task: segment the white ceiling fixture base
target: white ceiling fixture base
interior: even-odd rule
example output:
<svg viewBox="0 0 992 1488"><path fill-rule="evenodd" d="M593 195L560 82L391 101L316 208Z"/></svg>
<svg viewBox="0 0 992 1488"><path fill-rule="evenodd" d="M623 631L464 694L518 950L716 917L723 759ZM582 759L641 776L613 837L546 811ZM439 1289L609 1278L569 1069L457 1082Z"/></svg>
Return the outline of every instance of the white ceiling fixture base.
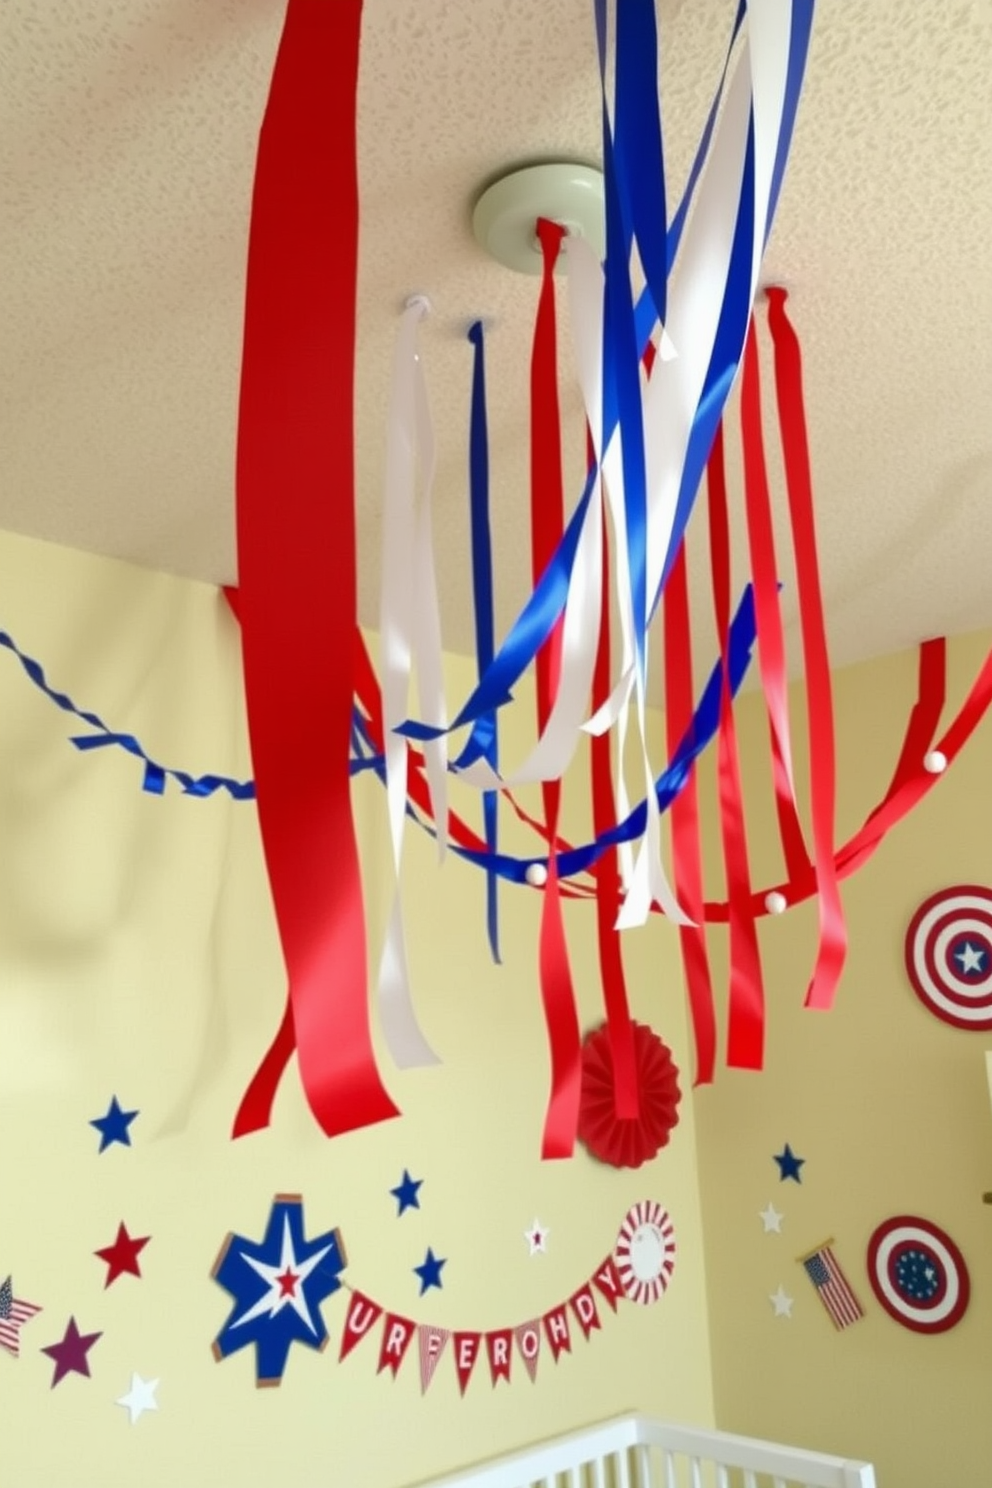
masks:
<svg viewBox="0 0 992 1488"><path fill-rule="evenodd" d="M473 231L480 245L501 264L520 273L539 274L542 268L542 256L536 232L539 217L561 224L570 235L585 237L601 260L605 253L605 219L603 177L600 171L584 165L555 162L519 168L491 184L478 199L473 214Z"/></svg>

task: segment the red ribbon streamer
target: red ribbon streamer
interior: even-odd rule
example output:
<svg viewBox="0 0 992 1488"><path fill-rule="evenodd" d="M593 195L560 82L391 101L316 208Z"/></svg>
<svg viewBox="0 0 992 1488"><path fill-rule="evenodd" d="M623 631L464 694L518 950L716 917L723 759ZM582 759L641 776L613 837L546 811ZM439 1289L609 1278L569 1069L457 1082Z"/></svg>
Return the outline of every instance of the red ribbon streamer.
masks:
<svg viewBox="0 0 992 1488"><path fill-rule="evenodd" d="M613 1074L615 1116L618 1121L639 1121L640 1105L633 1026L630 1016L623 963L621 935L616 926L622 898L617 849L611 846L594 864L599 962ZM616 823L616 810L609 731L590 738L591 789L594 831L597 837ZM611 691L611 644L609 598L609 560L607 522L603 511L603 554L600 632L593 678L593 712L597 711Z"/></svg>
<svg viewBox="0 0 992 1488"><path fill-rule="evenodd" d="M348 781L356 594L353 409L358 223L356 112L362 4L357 0L340 0L333 6L290 0L259 140L250 229L237 456L237 526L244 675L260 827L289 982L289 1003L280 1032L241 1104L233 1134L256 1130L270 1120L273 1072L295 1037L305 1096L323 1132L333 1136L398 1114L376 1068L369 1023L364 908Z"/></svg>
<svg viewBox="0 0 992 1488"><path fill-rule="evenodd" d="M722 426L717 431L708 464L708 494L712 583L715 615L723 665L723 683L718 743L718 764L721 831L726 874L730 927L730 988L728 1020L727 1064L733 1068L761 1069L763 1060L764 1022L764 997L761 964L754 916L733 705L729 682L728 645L730 607L730 550Z"/></svg>
<svg viewBox="0 0 992 1488"><path fill-rule="evenodd" d="M716 1053L716 1016L704 927L703 894L697 779L693 764L684 785L669 806L676 895L693 924L678 927L693 1029L696 1057L696 1085L713 1082ZM670 760L690 726L693 715L693 681L686 555L683 540L663 592L666 740Z"/></svg>
<svg viewBox="0 0 992 1488"><path fill-rule="evenodd" d="M787 874L791 879L802 874L809 862L797 811L793 773L788 705L785 642L780 608L773 526L763 439L759 361L755 324L751 319L745 348L741 398L741 417L747 529L753 582L760 672L769 720L776 808Z"/></svg>
<svg viewBox="0 0 992 1488"><path fill-rule="evenodd" d="M768 289L769 323L774 345L776 383L783 454L794 543L805 672L810 763L812 829L819 898L819 946L805 1005L824 1010L831 1006L846 958L847 935L834 856L836 773L832 689L817 553L810 466L803 397L800 343L785 311L786 290L775 287Z"/></svg>
<svg viewBox="0 0 992 1488"><path fill-rule="evenodd" d="M549 1160L573 1156L581 1097L581 1037L568 957L560 896L557 857L557 826L560 807L561 781L542 781L542 797L549 838L548 875L543 895L539 947L540 984L551 1055L551 1086L542 1139L542 1157ZM536 225L543 255L543 277L535 325L531 370L531 522L533 579L535 587L562 538L564 505L558 396L554 271L565 229L542 218ZM536 660L538 730L544 729L552 709L560 677L562 626L561 619Z"/></svg>

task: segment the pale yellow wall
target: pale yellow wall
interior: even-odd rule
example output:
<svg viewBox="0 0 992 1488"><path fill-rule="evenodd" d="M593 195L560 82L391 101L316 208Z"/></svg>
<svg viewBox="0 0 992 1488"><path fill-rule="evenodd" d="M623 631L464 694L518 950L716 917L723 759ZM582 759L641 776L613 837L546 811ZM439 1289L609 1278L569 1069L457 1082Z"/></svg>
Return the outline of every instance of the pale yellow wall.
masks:
<svg viewBox="0 0 992 1488"><path fill-rule="evenodd" d="M929 1015L910 990L903 966L904 931L916 907L929 894L956 883L992 883L992 723L986 722L947 775L844 890L851 944L848 966L832 1013L804 1012L802 1003L814 948L814 915L810 906L760 926L769 1004L768 1066L762 1075L721 1074L715 1087L696 1095L717 1418L724 1427L875 1460L881 1488L920 1488L992 1481L992 1211L980 1198L992 1185L992 1132L984 1058L992 1036L954 1030ZM935 1337L917 1335L896 1324L878 1305L867 1281L864 1258L869 1237L879 1222L899 1213L919 1214L943 1226L958 1243L971 1270L971 1310L954 1330ZM835 680L839 759L839 825L846 838L887 788L915 689L915 653L841 672ZM768 781L767 727L760 698L752 694L739 709L756 882L774 882L781 872ZM829 1238L867 1312L863 1321L837 1334L795 1258ZM949 701L956 707L985 655L990 637L961 639L951 647ZM772 1156L787 1140L806 1161L802 1186L780 1181ZM795 1299L792 1319L775 1318L768 1297L780 1283ZM757 1213L771 1201L785 1216L781 1235L764 1233ZM793 718L799 720L802 696L793 690ZM715 948L726 948L723 931L710 937Z"/></svg>
<svg viewBox="0 0 992 1488"><path fill-rule="evenodd" d="M538 1161L547 1062L535 974L538 896L520 889L503 893L504 967L486 958L481 875L452 860L439 872L428 840L410 831L406 891L411 962L425 1029L446 1061L441 1069L387 1076L404 1118L328 1143L307 1112L291 1065L270 1131L232 1145L227 1134L236 1103L279 1018L285 986L252 807L141 793L139 765L114 749L81 756L66 740L75 727L32 687L8 653L0 653L0 1275L12 1270L17 1292L46 1309L24 1329L21 1359L0 1353L0 1479L12 1488L218 1488L225 1485L399 1485L632 1407L705 1424L713 1414L691 1103L668 1151L640 1174L603 1169L581 1152L570 1164ZM324 1304L331 1342L323 1356L295 1347L281 1389L256 1391L250 1350L215 1364L209 1346L228 1314L228 1299L208 1274L228 1229L260 1238L275 1192L302 1192L309 1233L339 1225L349 1253L348 1280L398 1311L445 1326L490 1328L522 1321L567 1297L611 1247L626 1207L640 1197L657 1196L676 1219L680 1256L668 1296L654 1309L627 1307L569 1357L493 1391L483 1362L461 1401L449 1356L424 1400L412 1352L396 1381L375 1374L377 1341L336 1363L346 1294ZM236 628L215 591L5 535L0 540L0 623L78 702L139 737L164 764L247 775ZM676 946L660 924L627 943L634 1010L663 1030L684 1063L686 1037ZM378 784L367 779L357 788L373 941L384 922L384 805ZM83 1331L104 1330L91 1355L92 1380L71 1376L51 1391L51 1364L39 1349L60 1338L71 1312ZM600 1020L591 906L567 912L585 1026ZM111 1243L119 1221L152 1241L141 1256L143 1280L123 1276L107 1291L94 1249ZM130 1150L115 1145L100 1157L89 1119L105 1111L111 1092L141 1111ZM131 1427L117 1400L135 1372L160 1379L159 1409ZM448 1259L444 1288L421 1308L411 1270L429 1244ZM405 1165L425 1181L421 1210L396 1219L389 1191ZM551 1228L549 1256L529 1260L522 1233L536 1215Z"/></svg>

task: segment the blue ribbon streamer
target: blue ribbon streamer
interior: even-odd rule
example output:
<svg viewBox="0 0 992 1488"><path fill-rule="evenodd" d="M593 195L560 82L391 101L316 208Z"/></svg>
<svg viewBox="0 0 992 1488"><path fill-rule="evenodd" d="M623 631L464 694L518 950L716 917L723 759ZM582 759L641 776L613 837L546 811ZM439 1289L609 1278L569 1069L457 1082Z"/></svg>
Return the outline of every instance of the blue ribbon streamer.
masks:
<svg viewBox="0 0 992 1488"><path fill-rule="evenodd" d="M616 367L623 368L625 417L641 422L640 401L632 398L633 374L629 364L639 360L659 321L655 295L664 302L657 236L657 192L665 190L660 164L649 176L638 141L638 110L618 100L618 134L624 133L615 155L604 88L603 107L604 163L613 179L614 236L620 253L607 253L606 276L616 276L608 287L610 322L625 348L624 355L607 354L604 335L603 420L604 449L621 421ZM581 526L592 490L593 471L552 560L485 675L447 730L432 729L411 718L398 731L422 742L470 724L512 701L512 688L527 669L563 613ZM718 366L716 356L691 428L686 472L681 484L665 577L684 535L720 413L736 372L737 358L731 368ZM629 537L638 655L643 656L643 632L662 592L652 597L650 609L640 608L639 593L646 600L646 499L642 524L639 465L643 462L643 442L624 426L625 498L633 531ZM746 14L746 0L739 0L725 61L683 195L665 240L665 267L669 273L677 255L691 203L708 155L734 48ZM776 168L778 180L784 170L808 46L813 0L792 0L793 22L787 102ZM618 54L622 24L625 66L631 72L650 121L658 117L658 134L650 123L651 144L644 149L650 159L661 137L656 86L647 99L648 71L630 51L643 43L643 30L654 22L642 12L647 0L636 0L636 16L631 26L626 4L618 7ZM621 200L637 201L637 219L648 246L638 238L639 253L647 258L652 278L633 309L633 343L625 300L630 293L628 267L633 230L625 234ZM593 0L601 78L606 78L607 0ZM484 728L468 740L458 765L483 756ZM627 444L634 445L632 470L627 470ZM723 321L740 320L724 305ZM644 567L645 584L637 577Z"/></svg>
<svg viewBox="0 0 992 1488"><path fill-rule="evenodd" d="M147 774L164 783L168 776L180 781L186 794L203 797L219 789L227 790L234 800L254 800L254 783L234 781L218 775L194 777L184 771L167 769L154 763L131 735L111 732L97 715L77 708L70 698L50 687L40 664L21 651L7 634L0 630L0 643L17 657L30 680L60 708L103 732L71 741L81 748L118 745L145 762ZM719 725L722 665L716 662L691 723L667 770L656 780L655 787L660 810L664 811L685 784L691 764L711 741ZM641 802L622 822L592 841L557 856L563 879L587 871L609 847L641 837L646 823L646 802ZM731 695L736 696L750 663L756 633L753 595L750 584L745 590L730 628L728 643L728 669ZM519 858L504 854L482 853L451 843L451 851L496 877L525 884L527 869L534 863L547 864L547 858ZM349 766L352 777L371 771L385 785L385 757L375 749L364 715L354 708L351 732L353 756ZM432 836L437 836L432 824L422 819L408 800L407 815Z"/></svg>
<svg viewBox="0 0 992 1488"><path fill-rule="evenodd" d="M79 708L67 694L58 691L50 685L40 664L20 650L9 634L0 630L0 644L16 656L28 677L58 707L98 731L94 734L72 736L71 741L78 750L85 751L111 746L121 747L144 763L143 789L148 793L162 795L169 777L178 782L186 794L198 797L207 797L224 790L235 800L250 800L255 798L254 781L240 781L216 774L195 776L185 771L166 767L153 760L133 735L112 731L97 714Z"/></svg>
<svg viewBox="0 0 992 1488"><path fill-rule="evenodd" d="M494 658L494 610L492 549L489 509L489 468L485 381L484 333L481 321L475 321L467 335L474 348L470 433L470 507L473 586L478 674L483 679L492 666ZM498 771L498 735L497 712L494 708L479 716L475 741L470 739L458 763L465 764L465 754L474 748L474 758L483 757L494 771ZM498 875L487 871L486 899L488 940L494 961L500 963L498 916ZM482 805L484 834L489 856L495 856L498 849L498 791L483 791Z"/></svg>

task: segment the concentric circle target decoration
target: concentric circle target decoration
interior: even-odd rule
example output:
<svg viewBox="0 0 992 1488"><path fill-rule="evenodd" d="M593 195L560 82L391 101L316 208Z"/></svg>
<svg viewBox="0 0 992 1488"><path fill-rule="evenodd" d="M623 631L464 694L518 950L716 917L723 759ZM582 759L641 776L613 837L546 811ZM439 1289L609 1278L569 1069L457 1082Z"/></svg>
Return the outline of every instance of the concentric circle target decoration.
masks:
<svg viewBox="0 0 992 1488"><path fill-rule="evenodd" d="M898 1216L885 1222L876 1229L869 1242L867 1260L869 1279L880 1304L897 1321L911 1330L923 1333L939 1333L954 1327L966 1312L970 1295L969 1274L962 1254L952 1239L932 1222L913 1216Z"/></svg>
<svg viewBox="0 0 992 1488"><path fill-rule="evenodd" d="M934 894L920 905L907 930L905 952L907 973L916 995L935 1016L956 1027L973 1030L992 1030L992 889L962 884Z"/></svg>
<svg viewBox="0 0 992 1488"><path fill-rule="evenodd" d="M657 1201L647 1200L634 1205L628 1212L621 1226L614 1252L614 1259L626 1297L637 1303L647 1305L658 1301L666 1289L673 1271L676 1251L674 1226L668 1214Z"/></svg>

